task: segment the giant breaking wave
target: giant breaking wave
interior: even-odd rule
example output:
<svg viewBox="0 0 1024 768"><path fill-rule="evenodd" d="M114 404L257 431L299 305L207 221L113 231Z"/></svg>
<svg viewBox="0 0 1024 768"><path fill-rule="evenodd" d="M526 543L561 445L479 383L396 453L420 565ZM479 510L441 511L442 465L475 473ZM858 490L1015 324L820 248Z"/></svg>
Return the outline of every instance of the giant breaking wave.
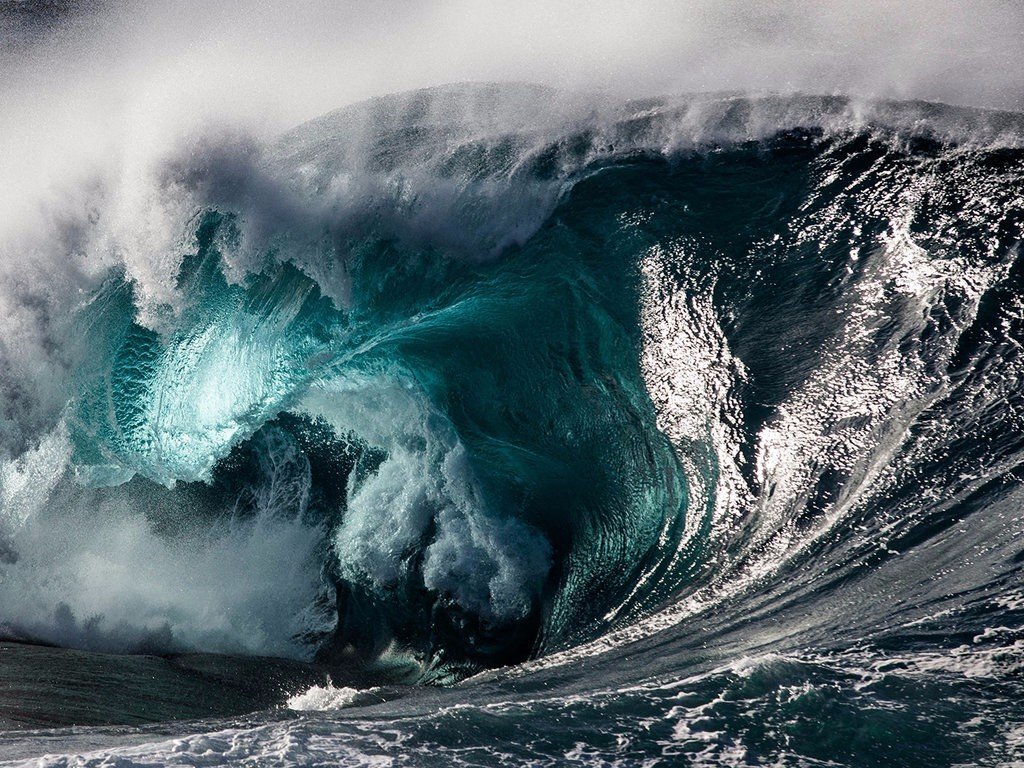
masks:
<svg viewBox="0 0 1024 768"><path fill-rule="evenodd" d="M47 209L47 224L9 241L0 277L6 336L0 341L3 463L0 467L0 628L4 636L97 650L249 653L314 659L388 680L450 682L490 667L636 639L731 601L733 622L790 608L798 632L871 638L879 616L844 609L863 594L887 604L887 627L932 615L955 594L992 591L1019 568L1011 528L992 500L1017 491L1021 327L1022 128L1019 116L917 103L859 102L841 98L704 96L621 103L532 87L448 87L380 99L326 115L265 144L222 131L195 136L143 165L100 172ZM912 563L929 547L949 569L921 582ZM977 546L989 549L976 570L962 565Z"/></svg>

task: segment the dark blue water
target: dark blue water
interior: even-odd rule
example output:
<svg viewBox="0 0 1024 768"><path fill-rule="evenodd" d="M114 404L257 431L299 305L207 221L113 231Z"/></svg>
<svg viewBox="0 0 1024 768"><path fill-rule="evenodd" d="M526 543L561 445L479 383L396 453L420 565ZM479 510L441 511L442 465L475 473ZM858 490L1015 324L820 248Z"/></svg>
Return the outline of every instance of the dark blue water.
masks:
<svg viewBox="0 0 1024 768"><path fill-rule="evenodd" d="M178 252L156 256L145 278L114 266L48 323L60 370L46 369L48 394L62 407L43 419L25 378L25 417L8 413L0 535L0 629L3 635L0 755L16 761L61 752L47 764L574 765L1011 765L1024 758L1020 517L1022 429L1024 165L1020 116L918 103L855 104L842 98L687 97L623 103L520 86L463 86L389 97L320 117L268 145L218 137L166 161L156 195L184 233Z"/></svg>

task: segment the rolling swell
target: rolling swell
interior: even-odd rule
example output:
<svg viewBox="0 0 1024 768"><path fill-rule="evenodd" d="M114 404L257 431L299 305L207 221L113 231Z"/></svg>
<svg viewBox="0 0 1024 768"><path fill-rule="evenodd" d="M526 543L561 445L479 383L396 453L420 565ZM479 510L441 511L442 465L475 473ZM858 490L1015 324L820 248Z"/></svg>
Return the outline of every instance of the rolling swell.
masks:
<svg viewBox="0 0 1024 768"><path fill-rule="evenodd" d="M9 538L8 584L33 584L33 569L52 564L41 531L96 509L112 524L129 518L152 551L204 552L244 580L271 564L292 574L225 601L215 633L182 593L142 590L135 602L148 624L115 626L75 593L76 572L60 599L9 609L10 632L84 648L262 651L368 667L381 678L451 682L486 667L525 661L495 695L516 698L557 674L567 696L584 693L599 711L604 695L627 690L619 726L639 740L653 738L632 713L690 707L687 729L659 734L657 747L773 750L769 731L736 726L727 702L741 700L783 729L809 728L809 699L861 714L863 729L900 729L936 762L971 752L972 739L998 741L994 722L1012 715L1014 655L1020 628L1018 506L1022 169L1017 116L911 104L857 105L842 99L711 98L610 106L582 98L552 117L541 92L479 86L375 101L301 126L266 151L215 142L163 166L162 186L194 202L190 241L159 291L126 266L111 272L73 316L88 331L88 353L67 351L67 410L34 449L41 465L61 467L38 511L3 486L23 514ZM929 705L912 691L922 678L950 699L938 720L959 738L930 743L911 723ZM863 756L862 730L803 757ZM559 722L558 699L512 706ZM40 473L29 450L5 477ZM700 720L734 740L704 738ZM585 669L600 669L600 692Z"/></svg>

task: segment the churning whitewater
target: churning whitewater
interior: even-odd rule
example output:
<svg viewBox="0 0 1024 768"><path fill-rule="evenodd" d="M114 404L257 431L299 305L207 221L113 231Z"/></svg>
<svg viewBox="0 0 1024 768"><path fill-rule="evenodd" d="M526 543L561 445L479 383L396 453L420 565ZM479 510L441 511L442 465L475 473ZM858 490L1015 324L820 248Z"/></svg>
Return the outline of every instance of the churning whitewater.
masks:
<svg viewBox="0 0 1024 768"><path fill-rule="evenodd" d="M171 145L141 172L112 167L68 188L61 206L5 244L0 293L5 335L0 341L0 682L0 759L45 765L684 765L1013 765L1024 760L1022 466L1024 459L1024 118L1014 113L906 101L724 94L631 100L524 85L446 86L377 98L324 115L269 140L213 129Z"/></svg>

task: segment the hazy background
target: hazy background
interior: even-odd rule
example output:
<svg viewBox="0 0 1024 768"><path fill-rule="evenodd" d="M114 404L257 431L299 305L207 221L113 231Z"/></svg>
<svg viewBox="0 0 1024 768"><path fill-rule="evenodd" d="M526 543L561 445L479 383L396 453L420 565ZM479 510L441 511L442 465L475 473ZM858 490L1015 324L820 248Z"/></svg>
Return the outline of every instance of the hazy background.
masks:
<svg viewBox="0 0 1024 768"><path fill-rule="evenodd" d="M1014 110L1024 109L1024 69L1021 64L1024 5L1020 0L937 0L802 2L791 0L579 2L449 0L378 2L119 2L115 0L0 0L0 211L0 236L33 221L42 198L80 178L118 173L125 178L184 136L221 125L263 137L336 107L382 93L459 81L519 80L628 96L705 90L796 91L935 100Z"/></svg>
<svg viewBox="0 0 1024 768"><path fill-rule="evenodd" d="M173 98L188 92L200 103L216 96L223 106L239 108L238 101L296 119L383 92L464 80L525 80L565 86L607 89L629 93L729 89L764 89L856 92L879 96L916 97L1011 109L1022 108L1021 35L1024 31L1024 5L1018 0L843 0L814 2L787 0L562 1L431 0L427 2L103 2L99 0L0 0L0 26L6 87L35 88L58 85L85 91L81 97Z"/></svg>

